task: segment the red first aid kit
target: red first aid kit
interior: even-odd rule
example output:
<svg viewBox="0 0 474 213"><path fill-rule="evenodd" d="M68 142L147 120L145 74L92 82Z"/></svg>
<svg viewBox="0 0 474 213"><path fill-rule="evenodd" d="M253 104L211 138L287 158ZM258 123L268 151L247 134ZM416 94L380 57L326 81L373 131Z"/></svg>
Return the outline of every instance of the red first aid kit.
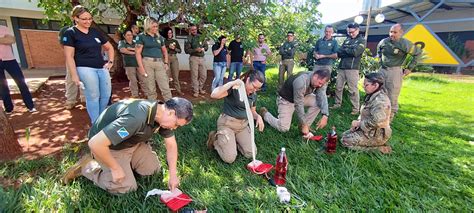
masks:
<svg viewBox="0 0 474 213"><path fill-rule="evenodd" d="M310 136L309 140L318 141L322 140L323 136L321 135L316 135L311 137Z"/></svg>
<svg viewBox="0 0 474 213"><path fill-rule="evenodd" d="M172 193L169 193L161 195L160 200L162 203L166 204L167 207L173 211L177 211L191 202L192 202L192 199L186 194L182 193L179 189L175 189Z"/></svg>

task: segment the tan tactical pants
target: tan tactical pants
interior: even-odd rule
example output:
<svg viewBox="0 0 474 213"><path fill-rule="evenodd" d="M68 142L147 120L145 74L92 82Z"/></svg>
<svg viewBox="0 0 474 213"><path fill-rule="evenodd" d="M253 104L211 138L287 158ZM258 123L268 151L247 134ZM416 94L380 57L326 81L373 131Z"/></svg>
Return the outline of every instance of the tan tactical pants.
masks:
<svg viewBox="0 0 474 213"><path fill-rule="evenodd" d="M352 104L352 110L354 111L358 111L359 109L359 102L360 96L359 98L358 82L360 77L359 76L359 70L338 70L338 73L336 81L336 91L335 95L336 97L335 104L337 105L341 105L342 103L342 98L344 86L347 81L347 83L349 91L350 100Z"/></svg>
<svg viewBox="0 0 474 213"><path fill-rule="evenodd" d="M290 76L291 76L293 71L294 65L294 60L292 59L285 59L280 62L279 71L279 79L278 84L279 82L279 89L284 84L285 80L285 71L286 73L286 79Z"/></svg>
<svg viewBox="0 0 474 213"><path fill-rule="evenodd" d="M267 112L264 116L264 120L269 124L276 129L281 132L285 132L289 131L291 124L292 119L295 108L294 103L292 103L279 96L278 96L277 100L278 112L278 118L276 118L271 114ZM305 115L306 120L304 121L309 127L313 123L318 114L319 114L320 110L316 103L316 97L313 93L305 96L304 101L304 106L308 107L307 111Z"/></svg>
<svg viewBox="0 0 474 213"><path fill-rule="evenodd" d="M66 105L72 104L71 105L75 104L77 99L78 93L80 93L80 98L81 100L85 100L84 95L84 91L77 86L72 80L71 74L70 73L66 65L66 72L65 87Z"/></svg>
<svg viewBox="0 0 474 213"><path fill-rule="evenodd" d="M365 132L359 129L353 132L349 131L351 130L345 131L342 135L341 141L342 145L350 149L355 150L367 151L375 149L379 149L377 147L389 145L387 143L391 136L392 131L390 127L387 128L374 130L370 132Z"/></svg>
<svg viewBox="0 0 474 213"><path fill-rule="evenodd" d="M241 153L247 158L252 158L252 145L250 129L248 125L248 120L244 119L237 119L222 113L219 117L217 122L217 126L216 139L214 143L214 148L218 153L220 157L224 162L229 163L233 163L238 155L237 150ZM255 151L256 153L256 146Z"/></svg>
<svg viewBox="0 0 474 213"><path fill-rule="evenodd" d="M170 54L169 57L169 61L171 76L169 76L173 78L174 88L179 92L181 92L180 84L179 79L179 71L180 73L179 66L179 62L177 57L176 54Z"/></svg>
<svg viewBox="0 0 474 213"><path fill-rule="evenodd" d="M138 67L125 67L126 74L129 81L129 87L131 92L131 96L134 98L138 98L139 96L139 83L145 94L147 91L145 83L146 78L142 75L138 73L137 68Z"/></svg>
<svg viewBox="0 0 474 213"><path fill-rule="evenodd" d="M203 89L205 82L207 78L207 71L204 57L190 56L189 60L191 73L191 77L193 90L194 93L199 93L200 91L204 91Z"/></svg>
<svg viewBox="0 0 474 213"><path fill-rule="evenodd" d="M403 70L399 67L391 67L389 68L381 68L380 72L384 77L384 88L386 91L391 103L391 111L392 109L391 117L391 119L398 110L398 98L400 94L403 78Z"/></svg>
<svg viewBox="0 0 474 213"><path fill-rule="evenodd" d="M150 145L143 142L132 147L120 150L110 150L112 157L116 160L123 170L125 174L125 178L122 182L118 183L113 182L111 171L110 169L94 160L89 163L81 169L82 175L94 182L94 184L107 191L113 194L121 194L137 190L137 184L134 175L134 171L140 175L145 176L153 175L155 173L159 172L161 166L157 154L152 149Z"/></svg>
<svg viewBox="0 0 474 213"><path fill-rule="evenodd" d="M171 91L169 87L169 79L165 69L164 63L161 58L155 61L151 58L143 57L143 65L145 70L148 75L145 79L146 79L145 83L148 91L147 99L152 100L156 100L157 98L156 85L157 83L163 97L164 101L166 101L172 98Z"/></svg>

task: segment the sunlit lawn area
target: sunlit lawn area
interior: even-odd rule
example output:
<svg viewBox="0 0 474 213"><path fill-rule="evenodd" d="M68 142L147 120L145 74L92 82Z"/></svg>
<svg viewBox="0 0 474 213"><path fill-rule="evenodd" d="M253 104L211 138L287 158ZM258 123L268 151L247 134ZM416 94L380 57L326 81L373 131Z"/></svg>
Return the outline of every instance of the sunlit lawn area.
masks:
<svg viewBox="0 0 474 213"><path fill-rule="evenodd" d="M215 129L217 117L221 111L222 101L195 105L195 118L191 124L179 129L176 134L179 146L179 173L181 177L181 189L195 200L189 206L198 209L207 209L213 212L279 210L288 209L308 211L338 211L342 210L359 211L439 211L472 212L474 208L474 79L460 80L426 74L415 74L405 79L400 100L400 111L392 125L393 135L391 142L394 152L389 155L349 151L339 145L336 154L328 155L322 150L323 142L303 142L297 128L296 116L289 133L280 133L268 126L263 133L256 132L258 159L274 164L280 147L286 147L289 163L287 188L307 203L304 207L300 201L293 199L289 205L279 204L274 187L270 186L264 178L248 172L244 166L251 161L239 156L235 163L230 165L221 161L216 152L207 150L205 143L209 131ZM157 212L166 211L166 206L161 203L158 197L145 198L146 192L154 188L165 189L167 173L139 179L139 190L122 196L113 196L95 186L89 181L81 177L70 186L62 186L59 180L63 172L78 160L80 151L71 145L65 148L61 157L47 157L33 161L21 160L0 164L0 176L13 180L22 180L19 188L0 188L0 212L53 212L57 211L114 212L130 211ZM346 98L343 108L331 112L328 126L315 134L325 134L331 125L335 125L339 134L350 127L350 121L357 117L350 115L350 103ZM277 68L272 68L267 73L271 76L269 90L259 95L258 107L266 106L273 115L276 111L275 99L276 94ZM164 147L160 142L161 138L156 136L154 146L159 154L162 164L166 166Z"/></svg>

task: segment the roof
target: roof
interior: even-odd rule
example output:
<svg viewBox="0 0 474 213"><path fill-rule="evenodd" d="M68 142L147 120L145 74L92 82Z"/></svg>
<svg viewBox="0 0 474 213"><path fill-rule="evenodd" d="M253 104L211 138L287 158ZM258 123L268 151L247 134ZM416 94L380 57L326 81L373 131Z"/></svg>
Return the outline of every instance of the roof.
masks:
<svg viewBox="0 0 474 213"><path fill-rule="evenodd" d="M453 0L437 1L433 0L429 1L422 1L418 0L416 1L410 0L412 1L403 1L390 5L372 10L373 14L370 23L371 23L370 28L389 26L398 23L406 22L407 18L413 22L417 22L417 19L412 15L415 14L424 20L424 16L434 11L449 11L454 9L469 8L474 8L474 1L470 0ZM352 17L336 22L332 24L336 29L341 31L345 31L347 25L352 22L356 16L352 16ZM374 17L379 13L384 14L385 18L384 22L379 24L375 22ZM361 28L365 28L366 25L364 17L364 23L360 24ZM365 16L368 14L365 10ZM436 6L439 4L438 8Z"/></svg>

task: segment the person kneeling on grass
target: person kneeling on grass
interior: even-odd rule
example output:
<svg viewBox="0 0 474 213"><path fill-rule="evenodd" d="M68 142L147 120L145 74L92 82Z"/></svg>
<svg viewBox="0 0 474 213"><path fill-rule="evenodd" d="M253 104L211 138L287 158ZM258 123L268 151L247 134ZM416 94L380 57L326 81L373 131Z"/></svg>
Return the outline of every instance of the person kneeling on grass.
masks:
<svg viewBox="0 0 474 213"><path fill-rule="evenodd" d="M62 179L63 183L67 184L76 178L82 175L91 180L99 187L113 194L123 194L137 189L137 184L133 172L143 176L150 175L160 171L160 162L156 154L147 142L157 131L164 139L170 178L167 186L172 190L180 185L176 167L178 155L177 145L173 130L190 122L193 117L193 108L191 102L183 98L174 97L165 102L146 100L126 100L115 103L102 112L89 131L89 140L88 144L94 158L88 154L84 156L75 165L68 169Z"/></svg>
<svg viewBox="0 0 474 213"><path fill-rule="evenodd" d="M247 94L249 105L251 109L253 117L256 121L256 127L258 127L259 131L263 131L264 127L264 123L262 117L256 113L256 109L257 91L261 88L265 81L265 78L263 73L255 71L251 71L243 82L239 79L227 83L214 89L211 94L211 98L218 99L224 98L224 104L223 111L219 117L217 123L217 131L211 131L208 136L207 145L209 149L215 149L223 161L227 163L233 163L237 156L237 149L247 158L252 158L252 149L251 132L244 102L240 100L240 94L238 89L243 83L245 86L245 90Z"/></svg>
<svg viewBox="0 0 474 213"><path fill-rule="evenodd" d="M285 132L289 131L294 111L296 110L298 119L299 119L301 131L304 137L311 137L310 131L310 127L321 110L322 117L317 125L317 129L323 128L326 126L329 114L326 90L322 88L328 81L330 77L330 70L323 69L312 72L300 72L289 77L285 82L278 92L279 96L277 98L278 118L274 117L264 106L260 110L260 114L268 124L281 132ZM304 107L307 105L308 109L306 113Z"/></svg>
<svg viewBox="0 0 474 213"><path fill-rule="evenodd" d="M364 89L366 93L365 101L360 111L359 119L352 121L352 128L343 133L342 138L342 145L353 150L361 150L365 151L372 150L378 150L385 154L391 152L391 148L388 144L392 131L390 127L391 104L389 99L382 88L384 79L381 73L371 73L365 76L364 85Z"/></svg>

